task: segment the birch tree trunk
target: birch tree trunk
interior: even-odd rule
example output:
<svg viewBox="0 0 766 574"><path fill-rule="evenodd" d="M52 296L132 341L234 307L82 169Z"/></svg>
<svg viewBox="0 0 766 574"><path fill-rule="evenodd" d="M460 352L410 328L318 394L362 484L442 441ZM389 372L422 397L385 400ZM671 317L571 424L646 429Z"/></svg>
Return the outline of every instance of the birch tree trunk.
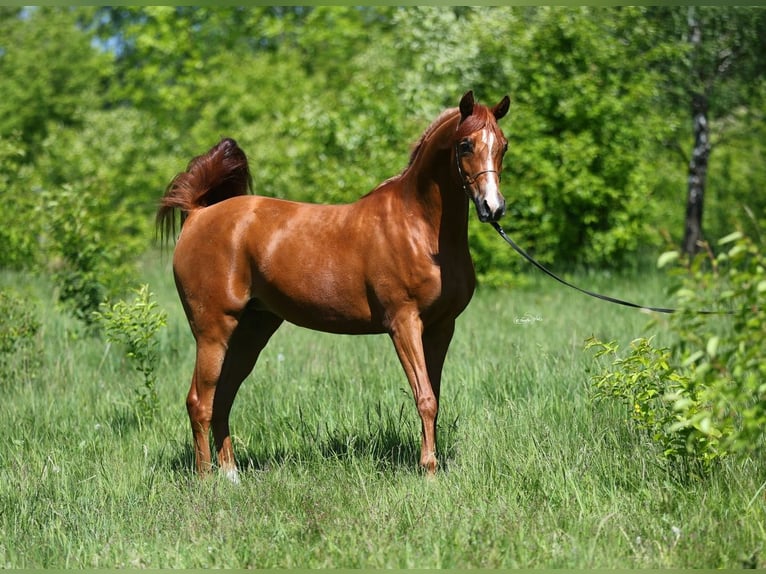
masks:
<svg viewBox="0 0 766 574"><path fill-rule="evenodd" d="M703 238L702 225L704 198L708 162L711 149L708 116L708 101L707 90L708 86L703 74L700 74L700 89L691 94L691 107L693 126L694 146L688 168L687 199L685 223L685 232L682 247L686 254L693 255L697 253L700 248L700 242ZM689 30L689 41L692 45L692 62L700 66L699 58L702 45L702 28L694 6L690 6L687 15L687 19Z"/></svg>
<svg viewBox="0 0 766 574"><path fill-rule="evenodd" d="M704 196L709 155L711 150L708 117L707 118L708 104L707 97L701 94L693 94L692 99L692 109L694 140L694 146L688 169L687 199L683 248L684 252L690 255L696 254L700 247L700 242L703 238L702 221L704 202Z"/></svg>

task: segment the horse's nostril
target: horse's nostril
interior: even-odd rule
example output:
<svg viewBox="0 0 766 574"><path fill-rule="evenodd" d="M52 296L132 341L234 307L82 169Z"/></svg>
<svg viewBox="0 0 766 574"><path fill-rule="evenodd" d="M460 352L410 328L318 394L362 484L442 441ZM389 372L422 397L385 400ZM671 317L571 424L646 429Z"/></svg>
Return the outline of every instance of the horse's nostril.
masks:
<svg viewBox="0 0 766 574"><path fill-rule="evenodd" d="M487 220L496 221L502 218L505 213L505 202L502 202L500 205L493 209L485 199L482 203L484 214Z"/></svg>

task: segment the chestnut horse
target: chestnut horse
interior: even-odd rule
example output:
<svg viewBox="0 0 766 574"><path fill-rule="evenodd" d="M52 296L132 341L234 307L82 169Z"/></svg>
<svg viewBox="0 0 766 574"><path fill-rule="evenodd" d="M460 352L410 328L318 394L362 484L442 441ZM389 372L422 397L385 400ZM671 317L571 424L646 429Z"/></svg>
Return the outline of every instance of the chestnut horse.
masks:
<svg viewBox="0 0 766 574"><path fill-rule="evenodd" d="M349 334L389 334L411 387L422 424L421 466L431 475L437 467L435 431L442 369L457 317L471 300L476 280L467 242L469 198L474 202L480 221L496 221L505 213L505 201L499 190L500 173L507 142L497 123L509 110L508 95L492 108L476 103L470 90L456 107L444 111L423 134L413 150L407 168L355 202L345 205L314 205L248 194L250 176L247 158L233 139L225 138L205 154L195 158L169 185L156 217L163 237L176 233L175 209L181 211L181 228L173 258L174 280L196 342L196 362L187 401L198 473L205 474L212 468L209 432L212 427L219 470L236 483L238 474L229 431L229 412L241 382L250 374L262 349L283 321L320 331Z"/></svg>

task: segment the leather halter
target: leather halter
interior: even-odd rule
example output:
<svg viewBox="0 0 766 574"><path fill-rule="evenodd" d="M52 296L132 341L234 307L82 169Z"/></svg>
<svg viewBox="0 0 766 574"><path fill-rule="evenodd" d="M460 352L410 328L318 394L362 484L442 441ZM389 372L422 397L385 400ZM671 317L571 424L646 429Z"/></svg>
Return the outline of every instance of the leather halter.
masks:
<svg viewBox="0 0 766 574"><path fill-rule="evenodd" d="M499 181L501 178L501 174L496 170L484 170L472 175L465 174L460 161L459 146L459 142L454 145L455 161L458 173L464 192L471 198L470 186L474 185L480 176L489 173L496 173Z"/></svg>

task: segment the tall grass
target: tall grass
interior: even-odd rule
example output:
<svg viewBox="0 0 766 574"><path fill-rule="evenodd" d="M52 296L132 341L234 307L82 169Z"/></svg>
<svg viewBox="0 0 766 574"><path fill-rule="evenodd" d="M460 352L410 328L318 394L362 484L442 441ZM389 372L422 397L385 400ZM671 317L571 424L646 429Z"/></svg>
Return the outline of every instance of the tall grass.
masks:
<svg viewBox="0 0 766 574"><path fill-rule="evenodd" d="M272 339L233 406L232 430L243 479L238 487L218 478L202 481L195 477L184 401L193 364L193 345L165 263L148 265L145 277L169 321L161 335L158 380L159 411L151 424L139 425L132 408L139 377L104 340L88 334L53 306L49 284L16 275L0 276L0 285L25 289L41 321L42 364L39 376L21 382L10 376L0 382L0 416L6 430L0 444L0 567L572 567L732 567L764 564L760 553L765 542L764 461L727 462L702 482L679 483L659 464L651 441L632 431L619 407L589 400L590 355L582 350L589 335L625 342L646 333L647 315L595 301L534 276L517 290L480 290L460 320L445 368L439 424L440 474L430 481L417 470L420 426L408 385L387 337L343 337L320 334L285 325ZM578 280L623 297L660 305L667 302L661 276L613 278L592 275ZM661 322L652 329L660 339L665 336Z"/></svg>

